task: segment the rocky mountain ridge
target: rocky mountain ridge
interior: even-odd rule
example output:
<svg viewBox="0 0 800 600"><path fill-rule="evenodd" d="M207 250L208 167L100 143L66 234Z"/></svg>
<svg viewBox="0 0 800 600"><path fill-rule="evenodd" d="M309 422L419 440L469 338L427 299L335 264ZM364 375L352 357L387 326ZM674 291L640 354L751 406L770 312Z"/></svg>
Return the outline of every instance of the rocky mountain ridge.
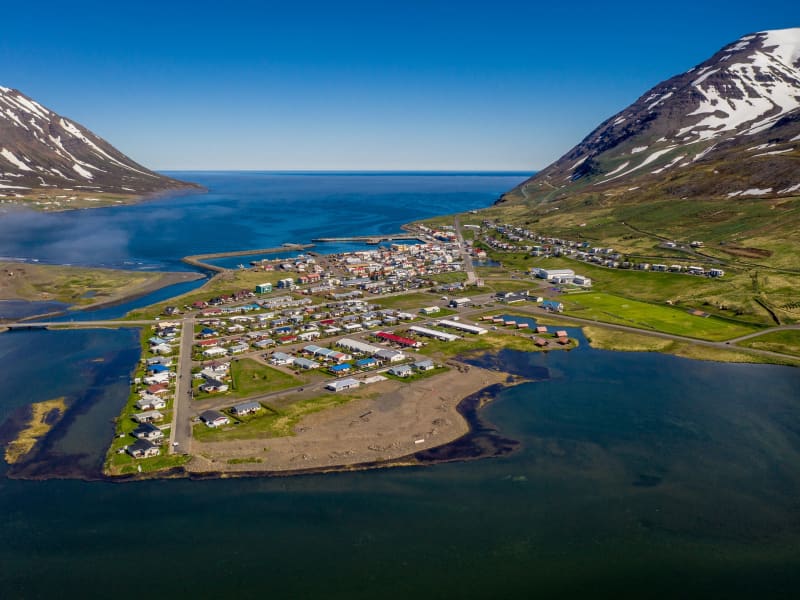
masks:
<svg viewBox="0 0 800 600"><path fill-rule="evenodd" d="M170 190L200 187L158 174L142 166L123 154L107 142L84 127L52 111L17 90L0 86L0 195L23 197L55 189L86 193L118 194L129 197L149 195Z"/></svg>
<svg viewBox="0 0 800 600"><path fill-rule="evenodd" d="M576 193L634 192L638 189L661 185L665 194L683 198L695 196L726 198L788 196L800 194L800 28L751 33L726 46L703 63L654 87L625 109L605 121L565 155L505 196L505 200L518 199L537 202L554 201Z"/></svg>

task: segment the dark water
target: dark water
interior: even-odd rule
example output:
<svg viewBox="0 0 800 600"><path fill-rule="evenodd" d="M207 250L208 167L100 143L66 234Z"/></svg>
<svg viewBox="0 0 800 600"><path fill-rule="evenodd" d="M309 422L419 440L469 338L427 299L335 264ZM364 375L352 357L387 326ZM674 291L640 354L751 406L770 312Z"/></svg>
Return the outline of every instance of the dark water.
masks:
<svg viewBox="0 0 800 600"><path fill-rule="evenodd" d="M415 468L290 478L201 481L165 481L118 484L64 480L34 481L0 480L0 598L101 597L418 598L643 597L795 598L800 578L800 370L783 367L698 362L654 354L605 352L589 349L575 330L568 331L582 343L577 350L530 354L507 351L481 361L537 380L504 391L481 414L504 435L522 443L516 452L492 459ZM92 331L0 334L0 420L27 403L64 394L86 408L59 436L47 456L74 456L80 467L91 467L91 457L78 457L83 447L90 456L126 390L122 384L136 358L136 332Z"/></svg>

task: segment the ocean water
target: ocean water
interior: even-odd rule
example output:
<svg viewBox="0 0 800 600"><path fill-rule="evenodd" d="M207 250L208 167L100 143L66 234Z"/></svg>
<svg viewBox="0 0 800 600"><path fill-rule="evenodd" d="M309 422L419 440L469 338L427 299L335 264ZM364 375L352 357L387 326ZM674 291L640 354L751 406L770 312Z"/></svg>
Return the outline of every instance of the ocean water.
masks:
<svg viewBox="0 0 800 600"><path fill-rule="evenodd" d="M504 390L482 413L502 434L522 442L518 452L500 458L425 467L302 477L203 481L160 481L119 484L70 480L31 481L0 479L0 590L2 598L97 597L194 597L359 598L700 597L795 598L800 577L800 370L784 367L701 362L647 353L618 353L590 349L578 330L567 330L582 343L576 350L541 353L504 352L475 361L533 377L535 381ZM124 383L136 358L135 330L79 332L18 332L0 335L0 421L26 403L65 394L84 409L54 439L49 453L91 468L91 454L125 390ZM224 186L211 192L224 197Z"/></svg>

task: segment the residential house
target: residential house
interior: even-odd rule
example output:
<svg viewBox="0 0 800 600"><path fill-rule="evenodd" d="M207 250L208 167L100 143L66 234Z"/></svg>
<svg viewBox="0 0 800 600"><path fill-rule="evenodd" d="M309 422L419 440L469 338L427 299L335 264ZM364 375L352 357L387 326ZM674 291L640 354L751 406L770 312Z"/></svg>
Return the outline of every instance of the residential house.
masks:
<svg viewBox="0 0 800 600"><path fill-rule="evenodd" d="M159 447L144 439L140 439L127 447L126 452L134 458L139 459L158 456L160 452Z"/></svg>
<svg viewBox="0 0 800 600"><path fill-rule="evenodd" d="M221 427L230 423L230 419L221 412L214 410L207 410L200 414L200 420L207 426L211 428Z"/></svg>
<svg viewBox="0 0 800 600"><path fill-rule="evenodd" d="M389 374L399 377L403 378L411 376L413 373L413 368L409 365L396 365L398 366L391 367L388 371Z"/></svg>
<svg viewBox="0 0 800 600"><path fill-rule="evenodd" d="M143 423L149 423L156 422L160 421L164 419L164 415L157 410L149 410L141 413L137 413L133 415L134 422Z"/></svg>
<svg viewBox="0 0 800 600"><path fill-rule="evenodd" d="M252 401L236 405L231 408L231 413L237 416L242 416L247 415L254 414L258 412L263 408L259 402Z"/></svg>
<svg viewBox="0 0 800 600"><path fill-rule="evenodd" d="M146 440L155 444L161 443L164 439L164 435L161 429L151 423L147 422L141 424L133 430L132 435L137 438Z"/></svg>

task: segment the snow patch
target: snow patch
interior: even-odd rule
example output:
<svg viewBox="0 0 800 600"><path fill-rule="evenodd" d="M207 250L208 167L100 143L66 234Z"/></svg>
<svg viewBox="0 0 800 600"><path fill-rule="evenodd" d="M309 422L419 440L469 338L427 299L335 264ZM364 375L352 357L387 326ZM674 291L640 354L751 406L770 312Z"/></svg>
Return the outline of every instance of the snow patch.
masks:
<svg viewBox="0 0 800 600"><path fill-rule="evenodd" d="M0 155L20 169L24 171L32 171L32 169L13 154L12 152L5 148L1 148Z"/></svg>
<svg viewBox="0 0 800 600"><path fill-rule="evenodd" d="M571 170L573 170L585 162L588 158L588 156L585 156L577 161L570 169Z"/></svg>
<svg viewBox="0 0 800 600"><path fill-rule="evenodd" d="M770 193L772 192L772 188L760 189L752 188L744 191L738 191L729 193L726 195L730 198L740 196L742 197L747 196L758 196Z"/></svg>
<svg viewBox="0 0 800 600"><path fill-rule="evenodd" d="M93 174L82 167L77 163L75 163L72 168L80 175L85 178L87 179L91 179L93 178Z"/></svg>
<svg viewBox="0 0 800 600"><path fill-rule="evenodd" d="M667 92L667 93L663 95L650 104L647 108L648 111L650 111L657 106L657 105L666 100L673 95L673 92Z"/></svg>
<svg viewBox="0 0 800 600"><path fill-rule="evenodd" d="M626 168L627 168L630 163L629 161L626 161L615 169L608 173L606 177L610 177L618 173Z"/></svg>
<svg viewBox="0 0 800 600"><path fill-rule="evenodd" d="M760 32L763 35L762 44L763 49L774 48L768 52L788 66L793 66L800 58L800 28L789 28L791 29L771 30Z"/></svg>
<svg viewBox="0 0 800 600"><path fill-rule="evenodd" d="M0 184L0 188L5 189L30 189L29 187L25 186L20 186L10 185Z"/></svg>
<svg viewBox="0 0 800 600"><path fill-rule="evenodd" d="M779 191L778 193L781 194L791 193L796 191L800 191L800 183L797 184L792 186L791 186Z"/></svg>
<svg viewBox="0 0 800 600"><path fill-rule="evenodd" d="M641 147L636 147L631 150L631 154L636 154L644 151L647 150L648 146L639 146Z"/></svg>
<svg viewBox="0 0 800 600"><path fill-rule="evenodd" d="M684 154L677 157L664 166L658 169L651 171L651 173L655 174L659 174L664 171L671 168L687 156Z"/></svg>
<svg viewBox="0 0 800 600"><path fill-rule="evenodd" d="M760 157L767 156L778 155L786 153L791 152L795 149L793 148L788 148L788 149L766 152L753 155L753 157Z"/></svg>
<svg viewBox="0 0 800 600"><path fill-rule="evenodd" d="M700 76L692 82L692 85L696 87L705 81L709 77L719 71L721 69L710 69L710 67L705 67L701 69Z"/></svg>

